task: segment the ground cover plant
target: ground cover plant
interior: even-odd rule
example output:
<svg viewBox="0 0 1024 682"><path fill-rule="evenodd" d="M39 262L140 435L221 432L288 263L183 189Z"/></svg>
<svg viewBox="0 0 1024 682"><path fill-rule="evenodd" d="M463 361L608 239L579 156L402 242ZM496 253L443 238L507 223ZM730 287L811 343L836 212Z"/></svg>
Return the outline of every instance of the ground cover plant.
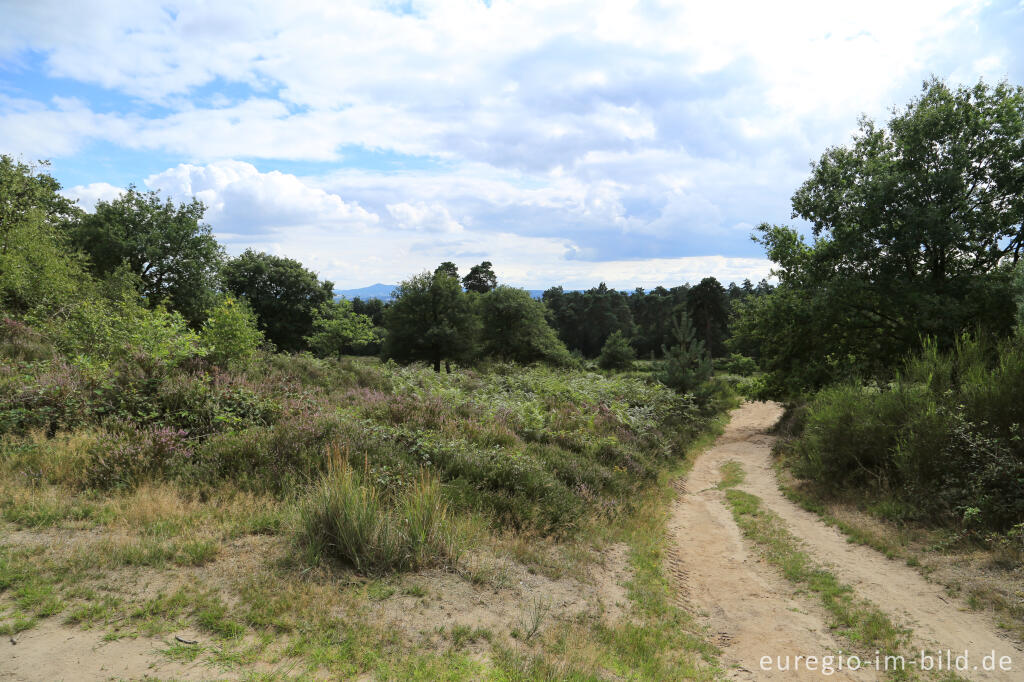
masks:
<svg viewBox="0 0 1024 682"><path fill-rule="evenodd" d="M545 614L545 605L524 606L513 633L469 627L410 639L372 620L346 626L343 646L330 644L340 621L316 601L329 586L350 585L324 603L346 612L419 591L409 582L427 570L481 588L509 590L509 572L525 570L563 582L585 576L616 533L621 537L651 502L643 497L707 427L716 408L671 391L646 373L606 374L536 365L495 364L439 375L426 365L401 366L368 358L327 359L260 352L224 368L197 352L182 360L158 350L105 362L61 352L59 339L24 322L7 319L3 325L0 400L0 513L10 532L0 548L0 623L12 637L56 619L77 627L105 629L113 639L192 632L201 645L170 644L163 656L173 664L195 659L224 672L260 662L298 672L403 676L412 668L470 678L503 669L528 677L640 665L630 646L661 648L689 642L673 659L692 671L714 656L680 621L651 640L638 629L642 611L619 623L582 613L570 620ZM564 641L594 640L587 661L569 657ZM155 596L137 591L140 574L163 586ZM182 571L205 586L200 592L182 591ZM252 571L216 575L224 561ZM668 667L644 662L654 678ZM466 657L483 648L488 664Z"/></svg>

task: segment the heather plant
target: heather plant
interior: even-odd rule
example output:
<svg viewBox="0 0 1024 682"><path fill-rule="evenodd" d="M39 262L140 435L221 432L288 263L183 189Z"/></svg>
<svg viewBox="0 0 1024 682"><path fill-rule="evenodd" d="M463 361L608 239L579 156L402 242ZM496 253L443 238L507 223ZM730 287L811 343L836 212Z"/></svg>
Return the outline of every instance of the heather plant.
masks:
<svg viewBox="0 0 1024 682"><path fill-rule="evenodd" d="M32 429L43 429L52 436L58 429L71 429L85 423L92 417L95 407L91 402L92 384L78 368L61 359L33 362L18 362L0 358L0 433L23 433Z"/></svg>
<svg viewBox="0 0 1024 682"><path fill-rule="evenodd" d="M23 322L5 317L0 320L0 356L14 361L23 361L27 362L56 359L55 350L49 340L41 333Z"/></svg>
<svg viewBox="0 0 1024 682"><path fill-rule="evenodd" d="M193 454L192 445L186 440L186 431L165 427L153 427L140 429L130 424L116 424L114 428L99 438L95 444L94 454L87 470L88 485L98 488L127 488L134 487L145 481L159 479L168 471L180 465L181 461L190 459Z"/></svg>
<svg viewBox="0 0 1024 682"><path fill-rule="evenodd" d="M560 534L573 532L589 514L614 515L629 507L629 496L679 452L704 420L692 401L642 374L596 374L550 367L499 363L442 375L421 364L402 365L365 358L316 358L309 355L254 354L246 364L221 367L198 354L176 359L130 345L121 355L95 359L85 356L30 361L7 358L0 366L0 427L19 433L98 429L97 444L90 449L86 474L72 484L128 489L148 480L172 480L185 487L209 491L224 484L289 497L327 471L326 451L335 448L380 490L408 489L424 467L435 476L455 512L477 511L501 526ZM33 338L33 329L18 327L19 338ZM50 338L52 326L31 343Z"/></svg>

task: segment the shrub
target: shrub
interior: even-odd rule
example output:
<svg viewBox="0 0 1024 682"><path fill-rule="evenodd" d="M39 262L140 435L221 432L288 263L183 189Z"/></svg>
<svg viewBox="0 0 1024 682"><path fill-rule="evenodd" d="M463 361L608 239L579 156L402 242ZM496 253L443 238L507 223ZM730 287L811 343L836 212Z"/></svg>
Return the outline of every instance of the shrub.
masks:
<svg viewBox="0 0 1024 682"><path fill-rule="evenodd" d="M746 377L758 372L758 367L756 361L752 358L739 354L733 353L728 356L714 359L713 365L715 369L727 373Z"/></svg>
<svg viewBox="0 0 1024 682"><path fill-rule="evenodd" d="M458 546L437 479L424 472L413 486L387 499L375 485L362 480L343 460L337 459L337 465L314 485L303 502L296 537L299 546L311 560L335 560L360 572L370 574L414 570L428 566L449 565L457 560Z"/></svg>
<svg viewBox="0 0 1024 682"><path fill-rule="evenodd" d="M1024 352L1016 341L990 345L982 340L962 338L950 352L942 352L931 342L926 343L921 353L907 361L903 372L892 385L880 387L849 383L821 390L807 406L804 426L798 438L790 445L796 474L815 481L827 490L870 489L903 502L919 516L954 525L961 523L966 509L972 509L973 524L1002 531L1024 519L1024 441L1021 434L1024 412L1019 396L1024 387Z"/></svg>
<svg viewBox="0 0 1024 682"><path fill-rule="evenodd" d="M211 312L202 329L201 338L203 344L209 351L209 357L215 364L226 365L232 362L244 362L250 359L264 341L263 333L258 329L256 316L244 301L238 301L230 297L225 297Z"/></svg>
<svg viewBox="0 0 1024 682"><path fill-rule="evenodd" d="M597 360L599 368L606 369L622 370L631 368L636 358L636 354L628 339L621 331L617 330L610 335L606 341Z"/></svg>
<svg viewBox="0 0 1024 682"><path fill-rule="evenodd" d="M55 350L47 338L38 331L19 321L4 317L0 321L0 356L19 361L35 361L52 359L56 357Z"/></svg>
<svg viewBox="0 0 1024 682"><path fill-rule="evenodd" d="M285 416L271 427L253 427L219 433L203 441L197 448L194 456L174 474L195 485L207 485L228 479L245 489L285 492L296 484L308 480L327 468L324 453L341 432L342 424L338 417L305 409Z"/></svg>
<svg viewBox="0 0 1024 682"><path fill-rule="evenodd" d="M116 300L97 299L85 305L77 305L69 309L67 315L52 317L43 312L37 312L31 319L34 325L48 334L65 354L91 365L107 366L117 360L136 353L157 364L174 367L188 358L205 355L199 336L189 329L184 318L179 314L160 306L150 309L143 306L132 293L126 292Z"/></svg>
<svg viewBox="0 0 1024 682"><path fill-rule="evenodd" d="M87 472L88 485L99 488L132 488L145 481L161 478L165 471L175 467L182 460L189 460L193 453L184 431L163 427L139 429L129 424L122 424L117 431L109 431L97 440Z"/></svg>

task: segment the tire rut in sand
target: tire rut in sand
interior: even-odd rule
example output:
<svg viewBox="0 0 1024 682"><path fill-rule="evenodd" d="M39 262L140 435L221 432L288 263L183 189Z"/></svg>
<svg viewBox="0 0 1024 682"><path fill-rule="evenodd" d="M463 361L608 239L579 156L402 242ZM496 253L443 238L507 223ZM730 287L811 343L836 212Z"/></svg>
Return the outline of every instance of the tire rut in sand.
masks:
<svg viewBox="0 0 1024 682"><path fill-rule="evenodd" d="M722 661L732 679L821 679L821 673L761 671L760 656L828 655L846 648L829 630L827 614L809 601L795 596L793 587L749 549L724 502L724 493L716 488L722 464L731 460L742 464L747 479L736 488L758 496L765 507L781 518L813 558L829 567L840 580L852 586L859 597L870 600L896 621L913 628L913 650L924 648L971 652L973 664L992 651L1013 656L1014 673L988 673L972 670L960 674L970 679L1019 679L1024 657L982 614L969 612L911 568L887 559L870 548L850 544L842 534L787 500L778 489L770 455L774 438L766 432L780 417L783 408L776 403L747 403L732 412L730 423L711 449L701 454L671 510L669 568L679 595L691 609L703 615L712 638L723 651ZM843 671L832 678L872 679L878 676L873 670Z"/></svg>

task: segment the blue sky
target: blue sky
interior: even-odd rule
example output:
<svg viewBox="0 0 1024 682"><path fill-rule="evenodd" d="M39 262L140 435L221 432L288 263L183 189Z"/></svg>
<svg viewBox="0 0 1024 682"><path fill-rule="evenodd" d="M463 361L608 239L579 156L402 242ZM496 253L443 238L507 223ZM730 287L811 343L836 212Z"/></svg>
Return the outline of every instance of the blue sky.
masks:
<svg viewBox="0 0 1024 682"><path fill-rule="evenodd" d="M601 281L624 288L693 282L710 273L725 281L766 276L770 266L748 235L760 222L791 223L789 198L826 146L847 142L862 112L878 120L909 100L931 74L954 84L1001 80L1024 83L1024 3L938 0L923 2L597 2L448 0L444 2L179 2L0 0L0 152L52 162L51 171L86 209L133 183L183 199L196 195L208 205L207 220L231 254L252 247L297 258L343 287L395 281L449 259L463 267L491 259L502 281L534 288L557 284L580 288Z"/></svg>

